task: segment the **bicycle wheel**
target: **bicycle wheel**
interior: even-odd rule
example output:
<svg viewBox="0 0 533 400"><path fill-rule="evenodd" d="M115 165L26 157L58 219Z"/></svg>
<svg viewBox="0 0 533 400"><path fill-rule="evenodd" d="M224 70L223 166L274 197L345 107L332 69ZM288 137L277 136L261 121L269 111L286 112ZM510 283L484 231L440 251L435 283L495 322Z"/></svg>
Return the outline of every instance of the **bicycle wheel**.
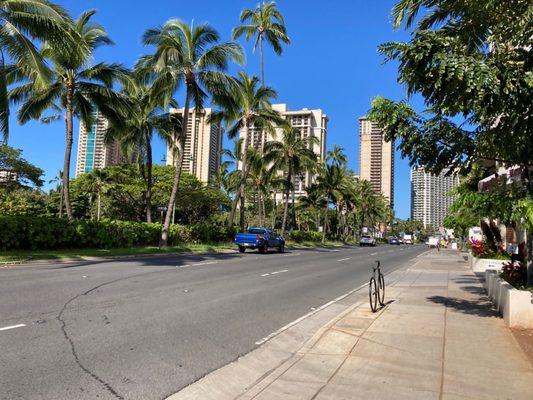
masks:
<svg viewBox="0 0 533 400"><path fill-rule="evenodd" d="M376 283L376 281L374 277L373 276L370 280L369 285L369 296L370 306L372 311L375 312L377 311L378 301L379 292L378 291L378 287Z"/></svg>
<svg viewBox="0 0 533 400"><path fill-rule="evenodd" d="M378 282L378 287L379 291L378 296L380 305L382 306L384 305L385 293L385 286L384 275L380 272L379 271Z"/></svg>

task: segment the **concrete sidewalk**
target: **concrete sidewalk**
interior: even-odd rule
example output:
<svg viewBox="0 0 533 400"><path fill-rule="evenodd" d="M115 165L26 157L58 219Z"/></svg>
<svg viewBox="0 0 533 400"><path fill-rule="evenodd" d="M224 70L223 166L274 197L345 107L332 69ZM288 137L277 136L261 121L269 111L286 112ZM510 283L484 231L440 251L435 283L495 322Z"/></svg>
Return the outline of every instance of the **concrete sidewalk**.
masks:
<svg viewBox="0 0 533 400"><path fill-rule="evenodd" d="M512 335L486 297L481 283L456 251L433 251L422 256L411 266L387 276L386 307L374 315L369 309L368 300L360 296L357 303L321 329L302 347L262 376L253 378L249 366L239 365L245 380L247 375L253 380L238 393L226 389L239 369L221 369L174 395L170 399L240 399L244 400L327 399L533 399L533 367L522 352ZM268 355L263 352L264 362L268 362ZM253 353L266 350L260 348Z"/></svg>

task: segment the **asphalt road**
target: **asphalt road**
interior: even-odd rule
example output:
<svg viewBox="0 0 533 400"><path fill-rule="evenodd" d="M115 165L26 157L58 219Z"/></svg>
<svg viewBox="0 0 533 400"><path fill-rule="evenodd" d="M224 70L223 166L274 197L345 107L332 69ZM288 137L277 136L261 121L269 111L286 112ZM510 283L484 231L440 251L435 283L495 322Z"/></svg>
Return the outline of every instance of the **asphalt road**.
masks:
<svg viewBox="0 0 533 400"><path fill-rule="evenodd" d="M372 261L380 258L385 274L426 250L424 246L395 246L383 245L375 248L299 249L280 254L260 255L256 253L208 255L157 256L132 260L14 267L0 270L0 399L62 399L162 399L257 346L258 341L299 317L368 281Z"/></svg>

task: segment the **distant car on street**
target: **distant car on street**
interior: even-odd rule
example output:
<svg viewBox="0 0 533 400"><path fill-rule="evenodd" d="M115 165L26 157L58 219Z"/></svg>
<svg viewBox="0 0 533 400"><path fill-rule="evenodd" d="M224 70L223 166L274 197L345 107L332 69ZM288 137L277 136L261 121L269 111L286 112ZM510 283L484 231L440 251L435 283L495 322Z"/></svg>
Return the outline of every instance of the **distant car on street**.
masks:
<svg viewBox="0 0 533 400"><path fill-rule="evenodd" d="M365 246L372 246L372 247L376 246L376 240L372 236L366 235L362 235L360 239L359 245L362 247Z"/></svg>
<svg viewBox="0 0 533 400"><path fill-rule="evenodd" d="M392 245L399 245L401 244L400 240L396 237L391 237L389 240L389 244Z"/></svg>
<svg viewBox="0 0 533 400"><path fill-rule="evenodd" d="M280 253L284 252L285 244L285 240L282 236L278 235L271 229L263 227L251 227L244 233L237 233L234 239L234 243L238 246L239 252L244 253L248 249L256 249L261 253L267 253L270 248L276 248Z"/></svg>
<svg viewBox="0 0 533 400"><path fill-rule="evenodd" d="M403 238L403 242L404 244L408 244L412 245L414 244L412 236L413 235L405 234Z"/></svg>

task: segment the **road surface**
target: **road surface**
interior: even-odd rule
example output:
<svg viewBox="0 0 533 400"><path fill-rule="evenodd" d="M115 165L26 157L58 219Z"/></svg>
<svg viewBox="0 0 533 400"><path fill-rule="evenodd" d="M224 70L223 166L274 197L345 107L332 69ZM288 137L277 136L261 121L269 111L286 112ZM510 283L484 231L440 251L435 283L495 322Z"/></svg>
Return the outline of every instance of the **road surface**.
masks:
<svg viewBox="0 0 533 400"><path fill-rule="evenodd" d="M267 335L369 280L371 262L380 258L384 273L392 271L424 251L424 246L395 246L384 245L374 248L345 247L337 248L292 249L283 254L260 255L254 252L208 255L157 256L125 260L20 266L0 269L0 399L12 400L17 399L137 399L141 400L162 399L255 348Z"/></svg>

